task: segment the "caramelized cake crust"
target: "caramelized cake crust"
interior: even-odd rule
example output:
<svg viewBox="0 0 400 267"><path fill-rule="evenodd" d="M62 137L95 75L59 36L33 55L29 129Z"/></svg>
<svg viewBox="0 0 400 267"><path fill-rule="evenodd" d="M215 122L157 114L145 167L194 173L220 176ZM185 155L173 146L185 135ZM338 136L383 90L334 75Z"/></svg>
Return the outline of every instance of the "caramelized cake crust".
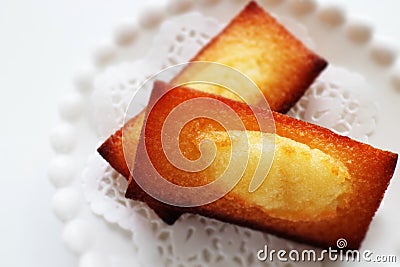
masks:
<svg viewBox="0 0 400 267"><path fill-rule="evenodd" d="M334 133L327 129L274 112L276 134L271 137L268 133L262 133L263 138L275 138L277 150L270 173L260 188L253 193L248 192L248 179L245 174L242 181L228 194L216 201L206 205L189 208L183 208L167 205L151 197L136 184L135 179L131 180L126 196L130 198L146 202L168 223L172 223L183 213L190 212L255 229L269 232L281 236L323 247L335 246L337 238L345 238L348 242L348 249L358 248L366 233L373 216L381 201L396 166L397 155L391 152L383 151ZM193 98L204 97L216 99L228 105L241 117L247 132L253 137L250 142L256 152L260 137L259 127L248 105L218 96L184 88L176 88L165 95L155 108L151 111L152 116L145 115L146 125L151 131L147 132L149 140L153 140L147 148L149 154L155 158L159 168L165 170L166 177L177 184L198 185L212 180L223 167L216 163L192 180L188 180L184 173L172 169L163 158L158 141L163 116L178 104ZM194 140L192 136L198 136L196 143L206 136L214 140L220 150L220 162L225 161L227 150L227 136L218 125L204 119L187 127L187 133L182 132L182 141L185 136L193 135L186 140ZM98 151L115 169L127 177L131 177L122 152L121 129L105 142ZM134 126L139 120L128 123L124 137L132 144L140 143L140 134ZM134 174L144 175L147 170L139 149L135 157ZM239 131L236 135L239 142L244 132ZM250 165L247 171L251 174L253 161L250 157ZM162 90L163 84L157 83L155 90ZM257 113L264 114L265 110L254 108Z"/></svg>
<svg viewBox="0 0 400 267"><path fill-rule="evenodd" d="M247 76L257 85L264 95L273 111L285 113L296 103L323 69L327 66L327 62L322 58L310 50L295 37L274 18L252 0L228 25L225 29L208 43L191 61L204 61L221 63L234 68ZM192 80L198 77L205 79L216 74L205 69L201 71L195 66L189 66L172 81L173 85ZM234 99L240 101L240 99L225 89L201 85L189 86L196 89ZM249 96L252 105L257 105L257 96Z"/></svg>

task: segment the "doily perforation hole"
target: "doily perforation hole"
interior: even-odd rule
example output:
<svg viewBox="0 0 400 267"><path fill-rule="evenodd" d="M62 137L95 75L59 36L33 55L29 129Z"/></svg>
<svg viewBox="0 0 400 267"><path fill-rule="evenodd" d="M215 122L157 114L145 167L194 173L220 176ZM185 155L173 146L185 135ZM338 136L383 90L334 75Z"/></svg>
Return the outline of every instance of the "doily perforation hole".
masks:
<svg viewBox="0 0 400 267"><path fill-rule="evenodd" d="M254 252L249 252L248 256L247 257L247 262L246 266L251 266L255 261L255 257L253 253Z"/></svg>
<svg viewBox="0 0 400 267"><path fill-rule="evenodd" d="M158 238L160 241L164 242L170 238L171 234L169 231L165 230L163 231L162 231L159 233Z"/></svg>
<svg viewBox="0 0 400 267"><path fill-rule="evenodd" d="M196 230L192 227L190 227L187 232L185 239L186 242L190 240L192 238L195 231Z"/></svg>
<svg viewBox="0 0 400 267"><path fill-rule="evenodd" d="M234 256L233 259L233 261L237 263L239 266L243 266L244 267L244 262L242 258L238 256Z"/></svg>
<svg viewBox="0 0 400 267"><path fill-rule="evenodd" d="M158 252L160 256L164 256L164 250L163 246L159 245L157 247Z"/></svg>
<svg viewBox="0 0 400 267"><path fill-rule="evenodd" d="M202 252L202 256L205 263L211 263L212 253L206 248L204 248Z"/></svg>

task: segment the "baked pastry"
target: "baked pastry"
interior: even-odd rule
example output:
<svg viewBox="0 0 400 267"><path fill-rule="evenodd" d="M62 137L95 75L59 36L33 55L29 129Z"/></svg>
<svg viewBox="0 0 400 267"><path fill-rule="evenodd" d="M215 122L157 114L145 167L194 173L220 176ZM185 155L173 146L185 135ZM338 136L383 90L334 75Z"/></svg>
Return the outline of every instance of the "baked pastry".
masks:
<svg viewBox="0 0 400 267"><path fill-rule="evenodd" d="M235 68L250 77L261 90L268 101L271 110L282 112L287 112L301 96L311 83L326 66L327 62L307 48L255 2L251 1L226 27L223 31L209 42L191 61L208 61L221 63ZM185 69L173 79L170 83L175 85L192 80L212 78L214 74L211 68L201 70L202 66L196 66L192 65ZM238 97L222 87L198 85L190 84L191 88L219 95L240 101ZM137 133L141 129L144 115L144 110L124 126L130 130L132 126ZM259 99L250 96L252 104L257 105ZM121 171L125 166L125 162L116 163ZM132 144L132 154L137 149ZM123 155L117 155L116 160L120 159ZM124 170L124 172L128 177L128 170ZM241 94L246 95L247 91Z"/></svg>
<svg viewBox="0 0 400 267"><path fill-rule="evenodd" d="M310 50L295 37L274 18L256 3L252 1L228 24L224 30L203 47L191 61L205 61L221 63L236 69L250 78L260 89L270 105L271 110L284 113L288 111L298 100L318 75L326 67L327 62ZM182 71L171 83L176 84L194 80L212 78L215 74L212 69L206 68L200 71L197 66L191 65ZM211 87L197 84L188 86L192 88L204 91L240 101L240 99L229 91L222 88ZM247 97L252 100L248 103L255 106L260 99L258 95L251 95ZM247 93L242 91L241 96Z"/></svg>
<svg viewBox="0 0 400 267"><path fill-rule="evenodd" d="M326 66L327 62L307 48L255 2L251 1L226 27L223 31L209 42L191 61L207 61L221 63L237 69L252 79L261 90L266 98L271 109L278 112L286 112L295 104L312 82ZM197 79L205 79L210 78L214 75L213 68L201 70L202 66L191 66L186 68L169 83L176 85ZM217 86L207 86L190 84L191 88L219 95L239 101L242 100L229 91ZM144 110L125 126L128 129L135 124L136 130L140 131L144 115ZM250 96L251 100L249 104L257 105L260 100ZM121 169L125 163L121 163ZM246 95L247 91L241 94Z"/></svg>
<svg viewBox="0 0 400 267"><path fill-rule="evenodd" d="M221 63L233 67L252 78L265 95L272 111L285 112L294 104L318 75L326 67L327 62L307 48L255 2L251 1L226 27L223 31L209 42L191 61L208 61ZM180 84L198 78L206 78L213 74L206 71L200 71L198 67L192 66L185 69L170 82L174 84ZM238 97L221 87L195 85L191 84L191 88L238 100ZM144 115L144 110L125 126L128 130L134 126L136 131L140 131ZM254 99L252 104L257 104L258 100ZM125 166L123 161L119 169Z"/></svg>
<svg viewBox="0 0 400 267"><path fill-rule="evenodd" d="M97 151L119 172L130 180L126 197L146 202L166 223L172 223L184 212L194 213L289 238L302 242L322 247L335 247L337 239L344 238L348 241L347 249L356 249L360 246L392 176L397 162L397 154L380 150L343 136L338 135L327 129L274 112L273 116L277 133L261 132L253 114L265 115L265 109L253 108L254 114L247 104L210 94L181 87L168 92L142 117L136 117L106 141ZM200 97L218 100L232 108L244 123L245 130L229 129L228 133L215 121L203 118L198 118L186 124L179 136L179 145L184 155L188 158L194 160L199 156L199 143L205 139L210 139L215 143L217 150L216 158L209 167L200 172L190 173L175 168L168 160L164 154L161 143L161 130L167 115L177 106L186 101ZM250 159L241 180L230 192L214 202L201 206L184 208L166 204L155 199L145 192L136 182L137 177L143 178L158 191L165 191L166 196L180 198L175 192L169 192L154 182L148 172L150 163L165 179L182 186L198 186L214 181L223 170L230 152L230 146L236 142L240 146L246 146L243 137L246 133L249 137ZM261 140L275 140L276 149L270 172L259 188L253 194L248 191L251 176L258 161ZM166 89L164 83L156 83L149 103L153 103ZM133 179L126 162L133 163L132 167ZM141 132L141 120L146 122ZM122 141L122 131L124 131L124 145ZM123 148L128 152L124 158Z"/></svg>

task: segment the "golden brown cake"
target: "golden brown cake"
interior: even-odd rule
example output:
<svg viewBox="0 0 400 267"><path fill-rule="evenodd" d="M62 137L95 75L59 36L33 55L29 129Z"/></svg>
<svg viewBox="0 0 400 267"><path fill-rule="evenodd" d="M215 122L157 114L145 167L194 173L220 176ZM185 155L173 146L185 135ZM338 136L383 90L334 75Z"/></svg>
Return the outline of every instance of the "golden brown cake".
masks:
<svg viewBox="0 0 400 267"><path fill-rule="evenodd" d="M128 152L126 161L123 154L122 129L118 131L97 150L118 172L130 179L126 197L146 202L166 223L172 223L183 213L194 213L289 238L321 247L335 247L337 239L344 238L348 241L347 249L356 249L360 246L392 176L397 162L397 154L380 150L370 146L336 134L329 130L274 112L276 133L261 132L249 105L222 97L186 88L176 88L169 92L149 111L142 117L137 117L124 126L124 145ZM231 140L221 125L210 119L201 118L191 121L182 128L179 141L182 152L188 159L196 159L199 155L198 144L205 139L212 140L216 145L217 151L216 158L209 167L200 172L190 173L178 169L171 165L163 153L161 142L161 128L166 117L174 107L188 100L203 97L219 100L231 107L244 123L245 130L230 129ZM195 207L183 208L165 204L148 195L135 181L135 177L148 178L149 184L157 190L163 190L148 177L149 162L145 156L145 152L149 155L152 165L168 180L176 184L191 187L206 184L216 179L224 170L232 144L245 145L243 137L246 133L249 137L250 159L242 178L232 191L216 201L209 204ZM253 193L248 192L249 183L260 153L260 141L275 139L275 155L270 171L261 186ZM165 89L164 83L156 83L150 103ZM126 162L133 162L133 179ZM265 115L265 110L254 108L256 114ZM140 130L143 120L147 121L144 129ZM147 150L142 149L145 143Z"/></svg>
<svg viewBox="0 0 400 267"><path fill-rule="evenodd" d="M213 38L191 61L208 61L221 63L235 68L250 77L262 91L267 99L272 110L285 113L297 101L312 82L327 65L326 61L308 49L271 16L255 2L251 1L226 27L221 33ZM210 77L206 70L199 75L197 67L190 67L183 70L172 82L176 84L198 77ZM197 86L192 85L192 88L238 100L236 96L227 91L215 86L211 87ZM141 131L144 114L144 110L125 126L129 130ZM114 163L119 165L120 169L124 167L124 163ZM121 155L117 155L116 159L119 159ZM258 100L252 100L256 104ZM135 151L135 145L131 151Z"/></svg>
<svg viewBox="0 0 400 267"><path fill-rule="evenodd" d="M327 62L310 50L295 37L274 18L256 3L252 1L227 25L225 29L208 43L191 61L207 61L220 63L235 68L250 78L260 89L269 103L271 110L283 113L287 112L298 100L318 75L326 67ZM212 78L215 73L206 69L200 72L196 66L189 66L171 82L176 84L197 78ZM202 85L189 87L241 101L237 97L228 91L221 88L210 87ZM257 105L259 96L250 95L250 104Z"/></svg>
<svg viewBox="0 0 400 267"><path fill-rule="evenodd" d="M301 96L311 83L326 66L327 62L307 48L255 2L251 1L226 27L221 33L213 38L191 61L208 61L221 63L235 68L250 77L262 91L269 102L270 108L275 111L282 112L287 112ZM185 69L170 82L177 84L198 78L212 78L213 73L208 73L207 69L201 72L194 66ZM234 99L239 100L236 96L220 87L192 85L192 88ZM141 130L144 114L143 110L137 117L131 120L125 127L130 131L133 126L136 132ZM259 100L253 97L251 102L256 105ZM124 163L120 163L119 167L124 168ZM117 159L122 157L118 154ZM132 151L136 149L134 145Z"/></svg>

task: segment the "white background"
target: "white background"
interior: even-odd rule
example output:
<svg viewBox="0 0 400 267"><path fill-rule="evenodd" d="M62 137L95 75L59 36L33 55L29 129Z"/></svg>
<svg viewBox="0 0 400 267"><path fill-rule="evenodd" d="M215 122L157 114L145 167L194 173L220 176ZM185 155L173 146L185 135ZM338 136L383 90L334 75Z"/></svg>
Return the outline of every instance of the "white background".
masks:
<svg viewBox="0 0 400 267"><path fill-rule="evenodd" d="M165 3L165 1L154 1L123 0L118 1L96 0L44 0L40 1L0 0L0 86L1 90L0 105L0 164L1 168L0 203L0 266L57 266L62 267L79 265L76 257L66 249L61 240L62 225L53 214L51 208L51 201L54 190L46 175L47 165L53 154L48 141L49 130L58 123L57 101L73 89L72 77L77 69L83 64L90 64L93 49L98 42L111 38L112 28L121 18L135 16L146 3ZM335 3L345 5L349 14L361 15L373 22L377 33L400 47L400 32L398 28L400 24L400 0L336 0Z"/></svg>

